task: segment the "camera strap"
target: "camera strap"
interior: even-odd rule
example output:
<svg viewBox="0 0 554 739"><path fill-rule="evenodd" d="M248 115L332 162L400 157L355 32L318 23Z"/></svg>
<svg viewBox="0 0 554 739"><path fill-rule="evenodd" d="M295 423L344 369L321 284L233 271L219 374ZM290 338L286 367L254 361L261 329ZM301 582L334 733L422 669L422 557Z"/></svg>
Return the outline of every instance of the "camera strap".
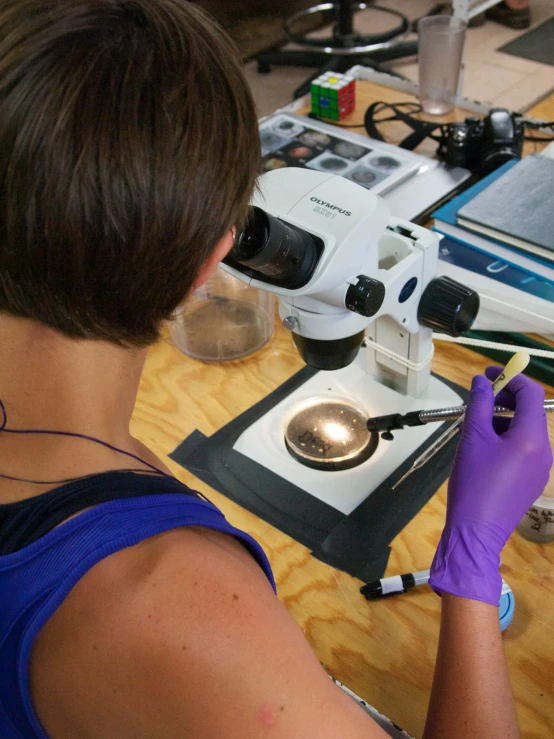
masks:
<svg viewBox="0 0 554 739"><path fill-rule="evenodd" d="M377 128L377 124L392 121L401 121L413 130L413 131L397 145L402 149L413 150L427 138L431 138L436 141L442 146L447 134L448 124L424 121L414 118L412 114L421 112L422 108L419 104L410 102L392 104L381 102L375 102L367 108L364 118L364 125L369 137L381 141L386 141ZM376 115L387 109L393 110L393 115L376 119ZM401 109L406 107L406 111ZM435 134L438 129L439 133Z"/></svg>

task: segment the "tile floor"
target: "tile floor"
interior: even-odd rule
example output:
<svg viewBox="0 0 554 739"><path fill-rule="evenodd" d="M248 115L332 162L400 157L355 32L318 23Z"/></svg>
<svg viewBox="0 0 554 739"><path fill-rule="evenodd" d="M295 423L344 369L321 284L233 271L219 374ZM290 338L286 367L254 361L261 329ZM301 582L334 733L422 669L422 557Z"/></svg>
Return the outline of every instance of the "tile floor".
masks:
<svg viewBox="0 0 554 739"><path fill-rule="evenodd" d="M512 56L498 51L500 47L525 32L511 30L489 20L484 26L468 29L466 40L464 83L464 95L473 99L492 103L523 112L554 89L554 67ZM290 102L293 90L311 74L312 69L276 67L267 75L258 74L256 61L249 61L244 68L252 88L260 115L265 115ZM379 0L379 5L390 8L400 10L412 19L420 17L435 4L434 0ZM384 14L369 10L358 14L356 26L361 32L374 33L391 24ZM554 16L554 0L530 0L533 27ZM417 59L411 58L393 63L391 68L417 82Z"/></svg>

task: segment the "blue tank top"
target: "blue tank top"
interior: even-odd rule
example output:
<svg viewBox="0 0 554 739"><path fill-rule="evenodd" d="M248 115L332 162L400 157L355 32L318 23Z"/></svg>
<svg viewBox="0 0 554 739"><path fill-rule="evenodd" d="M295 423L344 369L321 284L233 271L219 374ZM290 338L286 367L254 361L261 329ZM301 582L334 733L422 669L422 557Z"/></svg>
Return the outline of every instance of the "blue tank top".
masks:
<svg viewBox="0 0 554 739"><path fill-rule="evenodd" d="M259 563L275 591L275 584L269 563L260 546L247 534L231 526L220 511L211 503L197 496L178 481L171 478L157 478L145 485L143 475L135 475L138 495L129 498L129 483L127 479L125 497L118 497L117 482L119 473L97 476L94 489L103 488L107 500L54 528L26 546L0 557L0 739L48 739L33 708L29 688L29 661L32 648L39 632L83 575L102 559L116 552L162 532L182 526L201 526L227 533L237 538ZM43 495L49 496L68 487L64 487ZM143 494L146 487L152 488L152 493ZM33 499L23 501L27 506ZM81 509L90 504L85 501Z"/></svg>

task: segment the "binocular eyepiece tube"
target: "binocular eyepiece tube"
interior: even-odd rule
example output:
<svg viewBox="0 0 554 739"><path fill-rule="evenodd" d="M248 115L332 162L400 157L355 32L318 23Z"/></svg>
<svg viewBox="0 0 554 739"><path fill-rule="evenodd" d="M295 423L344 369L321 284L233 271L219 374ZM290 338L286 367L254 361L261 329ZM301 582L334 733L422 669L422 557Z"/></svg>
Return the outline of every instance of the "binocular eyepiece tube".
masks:
<svg viewBox="0 0 554 739"><path fill-rule="evenodd" d="M289 289L298 289L305 286L313 275L323 251L324 244L318 237L277 218L258 207L252 207L248 220L243 230L236 235L234 245L226 259L225 263L252 278L272 285ZM363 340L363 332L336 340L309 339L293 332L293 339L297 349L302 358L309 366L322 370L334 370L348 365L353 361Z"/></svg>
<svg viewBox="0 0 554 739"><path fill-rule="evenodd" d="M224 261L227 265L253 280L287 290L296 290L306 286L312 278L324 250L323 240L301 228L285 222L258 207L252 207L246 225L236 236L234 245ZM420 299L418 306L418 320L420 325L454 336L462 334L472 325L479 309L479 295L474 291L444 276L431 280ZM363 341L364 331L336 339L309 338L293 330L294 343L306 364L319 370L335 370L346 366L354 360ZM369 318L378 312L385 298L385 286L380 281L366 275L358 275L358 283L349 286L345 296L345 308Z"/></svg>
<svg viewBox="0 0 554 739"><path fill-rule="evenodd" d="M275 217L258 207L252 207L245 227L236 235L234 245L225 261L229 266L233 266L243 273L263 282L288 289L297 289L306 285L312 277L323 250L323 242L317 237Z"/></svg>

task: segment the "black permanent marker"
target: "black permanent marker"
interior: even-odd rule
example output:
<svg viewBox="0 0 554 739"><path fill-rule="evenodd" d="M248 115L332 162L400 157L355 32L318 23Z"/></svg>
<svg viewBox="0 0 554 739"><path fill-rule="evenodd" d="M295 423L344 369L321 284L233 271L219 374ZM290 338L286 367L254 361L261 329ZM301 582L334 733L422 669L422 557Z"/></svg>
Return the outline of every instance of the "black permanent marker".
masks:
<svg viewBox="0 0 554 739"><path fill-rule="evenodd" d="M430 573L429 570L425 570L412 573L403 574L380 579L367 584L360 588L360 592L368 599L371 599L393 594L405 592L409 589L416 586L428 583Z"/></svg>

